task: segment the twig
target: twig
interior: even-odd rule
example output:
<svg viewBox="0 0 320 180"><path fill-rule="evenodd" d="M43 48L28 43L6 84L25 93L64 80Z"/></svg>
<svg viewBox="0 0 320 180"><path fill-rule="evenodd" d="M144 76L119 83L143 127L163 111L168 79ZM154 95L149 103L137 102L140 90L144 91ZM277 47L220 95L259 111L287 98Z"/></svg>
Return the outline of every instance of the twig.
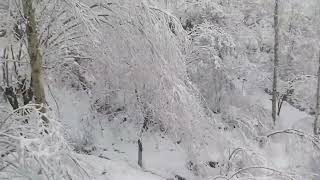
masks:
<svg viewBox="0 0 320 180"><path fill-rule="evenodd" d="M241 169L240 170L236 172L228 178L227 177L219 176L216 177L212 179L214 180L221 179L230 180L236 176L237 175L243 172L244 171L246 171L252 169L262 169L272 171L279 174L279 175L287 178L291 180L295 180L293 178L289 176L284 174L280 171L276 170L272 168L266 167L262 167L256 166L258 167L249 167Z"/></svg>
<svg viewBox="0 0 320 180"><path fill-rule="evenodd" d="M241 151L246 151L242 148L235 148L237 149L233 150L234 151L230 154L228 159L231 160L232 156L234 155L235 157L236 153L237 153Z"/></svg>
<svg viewBox="0 0 320 180"><path fill-rule="evenodd" d="M288 129L284 130L278 131L268 134L266 137L268 138L275 135L280 134L289 134L296 135L309 140L316 146L319 151L320 151L319 143L320 141L318 137L311 135L308 134L299 130L293 129Z"/></svg>
<svg viewBox="0 0 320 180"><path fill-rule="evenodd" d="M61 117L60 108L56 99L55 96L54 96L52 91L48 83L48 91L49 89L50 94L52 97L54 101L57 108L58 113L59 117L60 115Z"/></svg>
<svg viewBox="0 0 320 180"><path fill-rule="evenodd" d="M1 168L0 169L0 173L2 171L10 165L8 163L7 165Z"/></svg>

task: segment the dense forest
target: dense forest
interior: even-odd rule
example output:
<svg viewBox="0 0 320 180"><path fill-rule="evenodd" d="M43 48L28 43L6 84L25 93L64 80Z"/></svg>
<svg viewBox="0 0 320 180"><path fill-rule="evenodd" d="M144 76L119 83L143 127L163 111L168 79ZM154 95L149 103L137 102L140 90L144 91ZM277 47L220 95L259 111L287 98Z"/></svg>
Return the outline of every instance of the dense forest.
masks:
<svg viewBox="0 0 320 180"><path fill-rule="evenodd" d="M320 180L320 23L320 0L74 0L0 0L0 179L15 180Z"/></svg>

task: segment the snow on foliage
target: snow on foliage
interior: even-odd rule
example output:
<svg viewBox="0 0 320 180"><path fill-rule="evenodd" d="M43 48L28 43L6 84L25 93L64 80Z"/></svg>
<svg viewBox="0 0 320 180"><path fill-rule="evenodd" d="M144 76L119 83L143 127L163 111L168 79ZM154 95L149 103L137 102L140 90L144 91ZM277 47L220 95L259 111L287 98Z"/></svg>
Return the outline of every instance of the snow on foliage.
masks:
<svg viewBox="0 0 320 180"><path fill-rule="evenodd" d="M106 49L108 54L108 58L96 62L95 69L96 75L103 74L107 76L95 76L96 81L96 85L93 89L92 94L97 97L95 105L97 109L107 108L102 112L117 110L124 111L127 117L128 121L136 123L139 130L137 133L137 139L143 135L141 133L147 130L164 131L170 136L176 139L182 138L182 142L191 153L194 153L204 141L203 136L213 136L210 131L211 125L214 120L207 117L198 97L194 86L188 78L185 56L187 35L176 17L165 11L154 7L149 7L146 3L129 2L120 4L122 8L126 7L131 9L129 14L124 13L111 19L111 21L120 21L117 25L115 22L113 27L107 26L103 28L104 41L101 45L101 49Z"/></svg>
<svg viewBox="0 0 320 180"><path fill-rule="evenodd" d="M2 178L15 179L19 179L23 178L30 179L74 179L86 179L86 171L80 166L78 161L74 156L72 152L64 138L60 133L60 124L49 116L49 114L43 114L38 110L36 105L29 104L1 117L0 126L0 163L1 169L0 173ZM45 124L44 119L45 118L49 119L49 124Z"/></svg>
<svg viewBox="0 0 320 180"><path fill-rule="evenodd" d="M236 179L318 179L319 165L313 160L318 158L319 138L309 134L314 105L316 52L319 48L316 27L316 16L310 10L317 1L309 0L303 5L296 0L284 1L281 7L281 40L279 94L283 103L277 126L272 127L270 94L273 51L273 0L253 0L228 1L224 0L108 0L45 0L35 2L41 51L43 56L46 75L48 110L47 114L39 113L38 105L28 104L22 107L21 94L17 91L20 107L13 112L7 111L8 103L1 99L0 130L0 177L11 178L48 179L170 179ZM26 20L20 13L20 3L4 0L0 5L0 43L10 54L2 55L1 92L10 85L15 91L20 85L30 89L29 61L24 35ZM141 169L136 165L137 139L144 143L144 165ZM15 64L15 57L19 57L19 65ZM49 124L43 123L43 118L48 119Z"/></svg>

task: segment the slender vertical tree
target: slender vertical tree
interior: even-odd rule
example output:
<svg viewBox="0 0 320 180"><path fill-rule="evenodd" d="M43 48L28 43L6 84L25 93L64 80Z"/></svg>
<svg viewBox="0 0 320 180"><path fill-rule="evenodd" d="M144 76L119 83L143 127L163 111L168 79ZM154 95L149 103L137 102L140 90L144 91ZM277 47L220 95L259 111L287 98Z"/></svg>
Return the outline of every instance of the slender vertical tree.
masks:
<svg viewBox="0 0 320 180"><path fill-rule="evenodd" d="M319 126L318 128L319 120L319 112L320 100L320 96L319 98L320 94L320 50L319 53L319 60L318 69L317 76L318 80L317 84L316 99L315 115L314 126L314 134L317 135L319 134Z"/></svg>
<svg viewBox="0 0 320 180"><path fill-rule="evenodd" d="M317 82L316 99L315 115L314 124L314 135L319 135L319 119L320 111L319 113L320 109L319 111L320 105L320 73L320 48L319 50L319 55L318 53L319 58L318 63L318 69L317 76L318 80ZM320 15L320 11L319 13L320 7L320 3L318 0L316 4L315 3L316 11L315 9L315 14L314 16L316 17L315 20L319 19ZM316 34L320 35L320 25L318 21L316 22L316 26L318 30L317 32L316 30Z"/></svg>
<svg viewBox="0 0 320 180"><path fill-rule="evenodd" d="M272 104L272 115L274 126L276 122L277 112L277 83L278 73L279 55L279 0L275 0L274 19L274 29L275 33L274 40L274 54L273 73L273 79Z"/></svg>
<svg viewBox="0 0 320 180"><path fill-rule="evenodd" d="M44 107L42 106L46 104L45 92L44 89L43 79L42 56L40 50L39 39L39 35L37 31L37 24L35 14L35 10L33 6L34 0L23 0L22 2L24 15L27 22L26 25L26 31L27 39L28 47L27 45L28 53L30 58L31 72L31 86L35 100L35 103L42 105L40 111L44 113L46 111Z"/></svg>

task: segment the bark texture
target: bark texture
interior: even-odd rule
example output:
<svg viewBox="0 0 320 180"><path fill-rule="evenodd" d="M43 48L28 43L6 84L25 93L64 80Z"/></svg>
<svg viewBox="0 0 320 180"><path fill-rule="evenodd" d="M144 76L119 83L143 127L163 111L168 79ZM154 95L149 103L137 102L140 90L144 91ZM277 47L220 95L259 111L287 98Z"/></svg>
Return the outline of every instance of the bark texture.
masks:
<svg viewBox="0 0 320 180"><path fill-rule="evenodd" d="M35 98L35 102L39 104L45 104L46 100L45 99L45 95L43 83L42 57L39 46L39 35L38 35L36 27L37 27L35 16L35 11L32 4L33 0L29 0L27 1L23 1L23 8L25 16L28 22L27 23L26 31L27 35L28 47L28 52L30 57L31 73L31 83L32 89L34 93Z"/></svg>
<svg viewBox="0 0 320 180"><path fill-rule="evenodd" d="M314 134L317 135L319 134L319 113L320 99L319 94L320 96L320 50L319 52L319 64L317 76L318 80L317 84L316 99L315 117L314 124Z"/></svg>
<svg viewBox="0 0 320 180"><path fill-rule="evenodd" d="M33 92L35 103L41 105L39 108L42 113L46 112L45 106L46 102L44 86L43 81L43 67L42 69L43 62L41 53L39 45L39 35L37 31L37 26L36 19L35 10L33 6L34 2L33 1L35 0L23 0L22 2L23 6L23 10L26 21L27 19L26 27L26 31L28 46L27 45L28 53L30 58L31 72L31 87Z"/></svg>
<svg viewBox="0 0 320 180"><path fill-rule="evenodd" d="M279 0L275 0L274 19L274 29L275 33L274 40L274 51L273 78L272 104L272 116L274 125L275 125L277 116L277 85L278 73L279 55Z"/></svg>

